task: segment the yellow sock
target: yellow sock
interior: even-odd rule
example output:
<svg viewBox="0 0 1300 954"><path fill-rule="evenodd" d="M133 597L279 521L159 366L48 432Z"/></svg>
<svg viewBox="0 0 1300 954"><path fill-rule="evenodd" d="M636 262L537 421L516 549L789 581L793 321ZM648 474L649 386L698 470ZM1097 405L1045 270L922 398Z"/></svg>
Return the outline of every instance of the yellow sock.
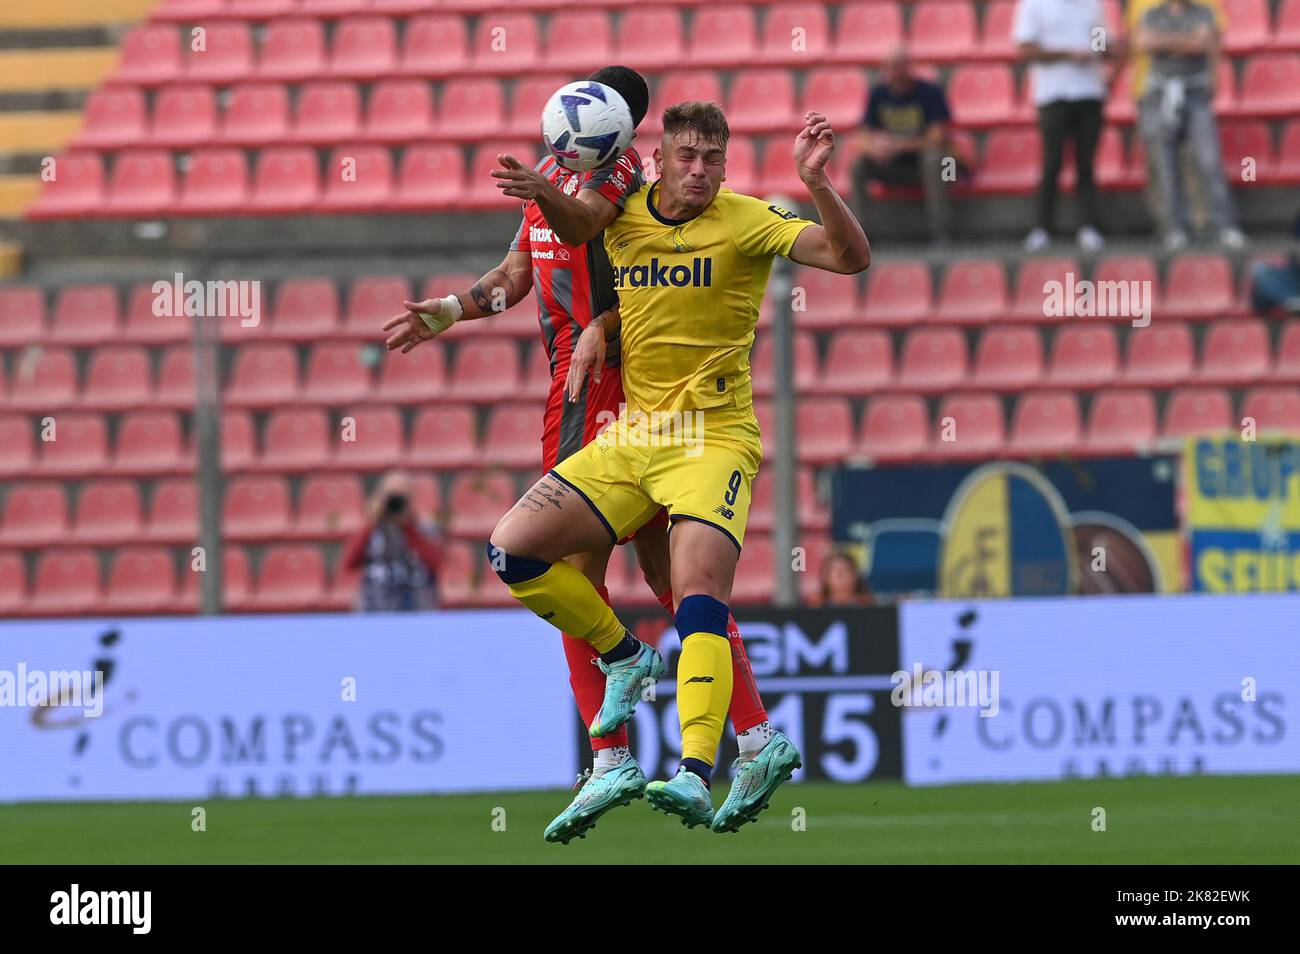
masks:
<svg viewBox="0 0 1300 954"><path fill-rule="evenodd" d="M677 698L682 740L682 757L698 759L710 765L714 764L731 698L733 678L730 643L728 639L713 633L700 632L683 637L682 649L678 660L677 683Z"/></svg>
<svg viewBox="0 0 1300 954"><path fill-rule="evenodd" d="M558 561L542 574L527 581L508 584L511 594L537 615L557 627L560 631L588 642L600 653L610 650L624 637L625 629L613 611L582 572L565 561Z"/></svg>

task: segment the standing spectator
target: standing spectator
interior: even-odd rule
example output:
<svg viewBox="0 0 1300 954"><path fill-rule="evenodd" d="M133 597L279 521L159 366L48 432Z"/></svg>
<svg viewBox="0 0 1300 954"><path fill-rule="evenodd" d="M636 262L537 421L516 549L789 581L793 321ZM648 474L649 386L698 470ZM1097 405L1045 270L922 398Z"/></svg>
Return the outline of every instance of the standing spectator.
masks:
<svg viewBox="0 0 1300 954"><path fill-rule="evenodd" d="M391 471L383 477L369 503L369 523L346 545L342 566L348 571L362 571L358 608L361 612L393 612L436 608L436 580L440 563L440 549L435 539L419 526L412 506L409 479L402 471Z"/></svg>
<svg viewBox="0 0 1300 954"><path fill-rule="evenodd" d="M820 597L818 605L824 607L866 606L872 604L872 597L855 559L846 551L836 548L828 554L821 567L820 578Z"/></svg>
<svg viewBox="0 0 1300 954"><path fill-rule="evenodd" d="M869 221L869 182L876 181L889 185L920 186L923 191L931 237L938 245L948 241L950 225L950 182L944 178L943 158L952 152L949 142L950 111L943 88L912 74L908 51L898 47L884 64L883 81L871 88L857 145L859 157L854 167L854 186L859 220Z"/></svg>
<svg viewBox="0 0 1300 954"><path fill-rule="evenodd" d="M1186 0L1168 0L1148 10L1139 22L1135 46L1150 57L1144 94L1140 102L1140 128L1152 161L1166 223L1165 246L1172 252L1188 245L1188 214L1179 148L1186 141L1206 197L1209 217L1221 243L1231 248L1241 248L1246 238L1237 227L1235 206L1224 176L1217 125L1213 111L1214 87L1220 50L1220 35L1214 13L1209 7Z"/></svg>
<svg viewBox="0 0 1300 954"><path fill-rule="evenodd" d="M1097 227L1097 203L1093 165L1103 121L1103 104L1106 92L1103 60L1112 50L1106 37L1100 0L1020 0L1014 19L1013 34L1020 60L1029 63L1042 142L1042 165L1036 204L1036 224L1024 241L1027 252L1043 251L1050 243L1050 232L1054 220L1059 176L1066 140L1073 141L1077 175L1077 193L1081 222L1075 239L1085 251L1099 251L1105 243Z"/></svg>

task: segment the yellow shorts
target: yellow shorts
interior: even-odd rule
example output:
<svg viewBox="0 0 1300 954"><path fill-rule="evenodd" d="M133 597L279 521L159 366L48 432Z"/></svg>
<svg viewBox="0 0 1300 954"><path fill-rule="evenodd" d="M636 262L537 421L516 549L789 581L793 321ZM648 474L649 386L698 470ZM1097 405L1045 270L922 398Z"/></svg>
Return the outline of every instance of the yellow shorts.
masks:
<svg viewBox="0 0 1300 954"><path fill-rule="evenodd" d="M697 411L661 416L623 414L590 443L558 464L551 473L580 493L600 516L614 543L635 531L664 507L671 521L689 519L712 525L728 536L739 550L743 543L751 497L752 484L763 455L759 425L751 411Z"/></svg>

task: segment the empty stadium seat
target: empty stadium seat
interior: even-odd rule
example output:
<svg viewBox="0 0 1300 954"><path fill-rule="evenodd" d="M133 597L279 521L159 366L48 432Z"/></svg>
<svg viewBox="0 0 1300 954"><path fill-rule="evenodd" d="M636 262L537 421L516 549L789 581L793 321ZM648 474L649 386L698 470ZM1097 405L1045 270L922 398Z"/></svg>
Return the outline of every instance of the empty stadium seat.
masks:
<svg viewBox="0 0 1300 954"><path fill-rule="evenodd" d="M685 44L680 13L673 9L660 7L647 9L631 8L621 15L615 41L615 52L610 62L621 63L638 70L662 70L674 67L683 62L685 57Z"/></svg>
<svg viewBox="0 0 1300 954"><path fill-rule="evenodd" d="M169 478L157 482L152 490L148 521L143 535L145 539L159 542L196 544L198 532L198 490L196 482L191 478Z"/></svg>
<svg viewBox="0 0 1300 954"><path fill-rule="evenodd" d="M35 458L35 447L32 422L28 416L21 414L0 414L0 444L5 450L0 456L0 478L7 479L27 475L33 470Z"/></svg>
<svg viewBox="0 0 1300 954"><path fill-rule="evenodd" d="M752 7L741 4L724 4L697 9L692 20L688 61L695 66L734 66L758 61L758 44L756 23Z"/></svg>
<svg viewBox="0 0 1300 954"><path fill-rule="evenodd" d="M196 149L192 154L182 184L176 208L179 213L193 215L235 213L243 210L249 200L250 190L249 174L244 152L235 148L217 148L213 149Z"/></svg>
<svg viewBox="0 0 1300 954"><path fill-rule="evenodd" d="M1041 141L1037 129L998 128L991 131L986 138L982 157L975 176L975 191L985 194L1028 194L1037 187L1041 166Z"/></svg>
<svg viewBox="0 0 1300 954"><path fill-rule="evenodd" d="M541 66L548 69L586 74L590 72L592 63L612 62L613 40L610 18L603 10L583 9L572 11L562 11L550 16Z"/></svg>
<svg viewBox="0 0 1300 954"><path fill-rule="evenodd" d="M805 67L811 64L824 62L830 51L830 30L827 6L819 3L797 2L782 2L767 8L760 39L759 62Z"/></svg>
<svg viewBox="0 0 1300 954"><path fill-rule="evenodd" d="M928 446L930 423L924 399L914 395L886 395L873 398L867 403L856 452L873 460L908 460L917 456Z"/></svg>
<svg viewBox="0 0 1300 954"><path fill-rule="evenodd" d="M524 380L516 397L535 399L540 403L545 400L549 392L553 377L551 369L549 356L543 343L537 342L530 347L525 365Z"/></svg>
<svg viewBox="0 0 1300 954"><path fill-rule="evenodd" d="M1271 35L1269 10L1267 0L1222 0L1222 6L1226 21L1222 42L1223 49L1229 53L1237 54L1261 50L1270 45Z"/></svg>
<svg viewBox="0 0 1300 954"><path fill-rule="evenodd" d="M37 470L44 476L75 477L101 472L106 468L108 452L107 426L103 416L95 412L67 412L59 414L50 433L52 439L40 441L40 452Z"/></svg>
<svg viewBox="0 0 1300 954"><path fill-rule="evenodd" d="M892 384L894 373L892 345L888 333L880 330L850 330L834 334L829 344L826 361L815 387L820 393L851 395L863 395L887 388Z"/></svg>
<svg viewBox="0 0 1300 954"><path fill-rule="evenodd" d="M403 211L429 210L449 208L456 204L465 187L466 172L463 152L457 145L414 145L403 151L395 194L389 203L393 209Z"/></svg>
<svg viewBox="0 0 1300 954"><path fill-rule="evenodd" d="M1216 321L1209 326L1203 343L1202 358L1198 378L1207 383L1241 386L1266 379L1269 375L1271 363L1269 332L1264 322L1256 319Z"/></svg>
<svg viewBox="0 0 1300 954"><path fill-rule="evenodd" d="M1144 450L1155 438L1157 429L1155 400L1149 391L1138 389L1116 389L1100 391L1093 397L1083 449L1089 453L1099 455L1130 454Z"/></svg>
<svg viewBox="0 0 1300 954"><path fill-rule="evenodd" d="M359 89L354 83L347 81L328 80L307 83L302 86L298 95L295 117L291 138L299 142L317 144L328 144L360 138L362 106Z"/></svg>
<svg viewBox="0 0 1300 954"><path fill-rule="evenodd" d="M370 80L396 72L398 59L397 33L395 21L390 17L359 16L340 20L334 28L328 69L328 73L333 76L361 80Z"/></svg>
<svg viewBox="0 0 1300 954"><path fill-rule="evenodd" d="M222 410L219 425L220 456L222 469L228 472L234 472L250 468L257 462L258 452L255 429L251 412L237 410Z"/></svg>
<svg viewBox="0 0 1300 954"><path fill-rule="evenodd" d="M841 462L852 453L853 445L853 424L851 408L846 400L834 397L801 398L795 408L795 431L798 447L798 459L801 463L823 466ZM775 430L764 435L765 448L775 445Z"/></svg>
<svg viewBox="0 0 1300 954"><path fill-rule="evenodd" d="M461 405L422 408L417 414L412 426L408 464L413 467L440 469L458 469L466 466L476 459L479 450L473 408ZM455 394L454 390L447 393Z"/></svg>
<svg viewBox="0 0 1300 954"><path fill-rule="evenodd" d="M311 475L302 484L293 532L296 537L316 539L332 539L348 535L359 530L365 523L364 496L360 480L352 474Z"/></svg>
<svg viewBox="0 0 1300 954"><path fill-rule="evenodd" d="M952 261L945 272L935 315L937 320L956 323L981 323L998 320L1004 317L1009 308L1005 273L1001 260L971 260Z"/></svg>
<svg viewBox="0 0 1300 954"><path fill-rule="evenodd" d="M1231 398L1224 388L1179 388L1171 394L1165 408L1164 420L1160 436L1167 439L1177 439L1200 433L1207 433L1228 430L1233 427Z"/></svg>
<svg viewBox="0 0 1300 954"><path fill-rule="evenodd" d="M325 595L326 579L324 563L319 547L307 544L286 544L269 546L262 557L255 586L247 605L248 609L265 612L288 612L309 610L319 605Z"/></svg>
<svg viewBox="0 0 1300 954"><path fill-rule="evenodd" d="M503 405L494 409L488 421L482 448L482 460L488 465L508 468L523 469L537 466L541 460L541 446L539 434L539 408L533 405Z"/></svg>
<svg viewBox="0 0 1300 954"><path fill-rule="evenodd" d="M1103 386L1112 382L1119 375L1119 346L1115 331L1106 325L1079 323L1061 328L1055 336L1045 382L1053 386L1082 388Z"/></svg>
<svg viewBox="0 0 1300 954"><path fill-rule="evenodd" d="M42 288L32 285L9 284L0 287L0 347L20 348L45 339L47 318L45 294Z"/></svg>
<svg viewBox="0 0 1300 954"><path fill-rule="evenodd" d="M794 273L792 288L793 292L792 304L796 324L802 330L817 330L834 329L852 323L859 310L857 276L838 274L817 269L803 268Z"/></svg>
<svg viewBox="0 0 1300 954"><path fill-rule="evenodd" d="M952 328L919 328L908 332L903 342L897 384L901 389L936 392L964 385L967 375L967 349L965 337L960 330Z"/></svg>
<svg viewBox="0 0 1300 954"><path fill-rule="evenodd" d="M903 40L902 5L890 2L867 2L863 3L848 3L841 7L831 57L840 62L872 64L882 62L892 51L900 46Z"/></svg>
<svg viewBox="0 0 1300 954"><path fill-rule="evenodd" d="M1269 183L1273 180L1275 160L1270 129L1263 120L1225 122L1218 125L1223 169L1226 177L1234 184ZM1248 169L1246 159L1254 164L1250 171L1254 178L1250 180L1244 176Z"/></svg>
<svg viewBox="0 0 1300 954"><path fill-rule="evenodd" d="M479 144L475 149L470 164L466 187L462 189L457 205L466 208L518 211L518 200L503 195L491 177L491 171L500 168L498 155L505 154L512 155L523 165L527 167L534 165L537 157L537 148L532 142L521 141L490 141Z"/></svg>
<svg viewBox="0 0 1300 954"><path fill-rule="evenodd" d="M812 335L806 332L795 332L793 340L793 380L795 393L802 394L817 387L819 376L819 365L816 343ZM774 366L775 358L775 339L769 334L760 335L751 354L751 372L754 394L758 396L769 396L775 392Z"/></svg>
<svg viewBox="0 0 1300 954"><path fill-rule="evenodd" d="M1046 310L1049 296L1049 282L1059 282L1062 292L1071 287L1071 275L1076 283L1084 274L1077 260L1070 257L1033 257L1022 260L1017 273L1014 301L1010 307L1008 317L1019 320L1042 322L1049 317Z"/></svg>
<svg viewBox="0 0 1300 954"><path fill-rule="evenodd" d="M1191 330L1186 323L1154 323L1147 327L1134 329L1129 338L1126 364L1122 378L1126 384L1153 386L1168 386L1190 379L1193 373L1194 354Z"/></svg>
<svg viewBox="0 0 1300 954"><path fill-rule="evenodd" d="M893 261L874 265L869 272L862 317L871 324L904 325L928 318L933 310L933 293L929 269L923 261Z"/></svg>
<svg viewBox="0 0 1300 954"><path fill-rule="evenodd" d="M138 538L143 524L139 489L136 481L129 479L88 480L80 489L70 540L78 543L105 546L121 546Z"/></svg>
<svg viewBox="0 0 1300 954"><path fill-rule="evenodd" d="M176 148L192 148L212 141L217 135L217 104L213 89L204 85L180 85L167 87L159 91L155 100L148 139L155 145Z"/></svg>
<svg viewBox="0 0 1300 954"><path fill-rule="evenodd" d="M103 592L99 562L93 549L67 548L40 553L36 565L34 583L27 609L35 615L72 615L86 612L103 603Z"/></svg>
<svg viewBox="0 0 1300 954"><path fill-rule="evenodd" d="M452 536L480 541L487 539L501 518L518 498L509 477L499 474L460 474L454 479L449 497L449 508L450 520L447 529Z"/></svg>
<svg viewBox="0 0 1300 954"><path fill-rule="evenodd" d="M1043 375L1043 356L1042 343L1037 329L1030 327L990 327L981 334L977 347L971 382L974 387L995 390L1019 390L1036 384Z"/></svg>
<svg viewBox="0 0 1300 954"><path fill-rule="evenodd" d="M259 464L261 468L277 472L319 470L329 457L331 425L327 413L317 408L282 408L273 411L268 417L265 427Z"/></svg>
<svg viewBox="0 0 1300 954"><path fill-rule="evenodd" d="M994 0L983 5L982 25L978 50L978 55L984 58L1010 61L1016 57L1015 43L1012 37L1016 0Z"/></svg>
<svg viewBox="0 0 1300 954"><path fill-rule="evenodd" d="M1300 390L1292 386L1267 386L1252 388L1246 392L1241 405L1241 417L1253 420L1258 431L1269 432L1283 432L1293 434L1300 432Z"/></svg>
<svg viewBox="0 0 1300 954"><path fill-rule="evenodd" d="M1162 314L1176 318L1205 319L1222 317L1232 311L1234 305L1232 269L1227 257L1212 253L1189 253L1174 258L1169 265L1165 286Z"/></svg>
<svg viewBox="0 0 1300 954"><path fill-rule="evenodd" d="M154 85L173 79L182 71L180 34L174 26L152 25L137 26L128 32L121 42L119 66L112 78L114 82Z"/></svg>
<svg viewBox="0 0 1300 954"><path fill-rule="evenodd" d="M332 342L315 345L310 352L304 386L304 398L309 401L336 405L342 402L350 402L367 398L371 389L371 372L362 359L361 348L356 344Z"/></svg>
<svg viewBox="0 0 1300 954"><path fill-rule="evenodd" d="M224 396L227 403L233 406L268 407L289 402L296 398L299 390L297 354L289 344L257 344L241 346L236 356L229 384Z"/></svg>
<svg viewBox="0 0 1300 954"><path fill-rule="evenodd" d="M1289 53L1256 54L1246 62L1236 111L1242 115L1291 118L1300 108L1300 55Z"/></svg>
<svg viewBox="0 0 1300 954"><path fill-rule="evenodd" d="M317 155L313 149L306 147L277 147L263 150L258 157L253 190L248 210L257 213L280 213L302 211L313 206L320 200L320 177Z"/></svg>
<svg viewBox="0 0 1300 954"><path fill-rule="evenodd" d="M922 0L913 7L909 23L908 43L911 57L920 62L933 62L959 60L969 56L976 46L976 20L973 4L967 0Z"/></svg>
<svg viewBox="0 0 1300 954"><path fill-rule="evenodd" d="M955 69L948 85L948 94L954 121L960 125L968 127L1003 125L1011 121L1017 109L1015 82L1010 67L1002 64L976 64L960 66Z"/></svg>
<svg viewBox="0 0 1300 954"><path fill-rule="evenodd" d="M343 424L351 418L351 431L340 429L334 444L332 467L349 470L384 470L405 457L406 451L401 415L396 408L380 406L361 408L347 412Z"/></svg>
<svg viewBox="0 0 1300 954"><path fill-rule="evenodd" d="M337 326L339 315L338 291L334 281L328 278L293 278L280 283L275 292L270 333L272 337L291 341L308 342L330 336Z"/></svg>
<svg viewBox="0 0 1300 954"><path fill-rule="evenodd" d="M797 117L810 110L818 110L826 115L835 128L854 128L861 122L868 95L868 86L866 78L861 69L854 67L818 67L808 71L802 89Z"/></svg>
<svg viewBox="0 0 1300 954"><path fill-rule="evenodd" d="M195 49L194 41L189 44L184 66L184 74L188 80L227 84L249 76L253 71L254 46L249 24L238 22L218 22L206 24L201 28L205 31L203 50Z"/></svg>
<svg viewBox="0 0 1300 954"><path fill-rule="evenodd" d="M773 132L794 126L799 123L795 113L795 90L791 72L783 68L741 69L732 75L726 109L727 125L736 132L745 133Z"/></svg>
<svg viewBox="0 0 1300 954"><path fill-rule="evenodd" d="M41 547L50 545L66 538L69 524L68 505L63 483L54 481L32 481L12 485L5 496L3 518L0 522L0 545L8 547Z"/></svg>
<svg viewBox="0 0 1300 954"><path fill-rule="evenodd" d="M400 75L439 77L468 72L470 59L467 18L454 14L433 14L413 17L407 23L403 36L399 70Z"/></svg>
<svg viewBox="0 0 1300 954"><path fill-rule="evenodd" d="M54 410L75 403L77 388L77 376L75 360L71 351L63 348L42 348L34 357L30 356L16 363L11 378L8 405L14 409L40 411Z"/></svg>
<svg viewBox="0 0 1300 954"><path fill-rule="evenodd" d="M153 401L157 406L177 408L193 408L196 398L194 350L192 345L173 345L164 351L159 367L158 384Z"/></svg>
<svg viewBox="0 0 1300 954"><path fill-rule="evenodd" d="M363 137L368 141L390 143L402 143L430 135L435 127L432 89L428 81L399 79L380 82L372 88L364 121ZM534 126L538 114L533 114Z"/></svg>
<svg viewBox="0 0 1300 954"><path fill-rule="evenodd" d="M268 24L262 41L257 71L259 79L297 82L324 75L327 61L324 26L319 19L309 18L274 21Z"/></svg>
<svg viewBox="0 0 1300 954"><path fill-rule="evenodd" d="M1162 314L1164 310L1162 286L1155 262L1150 256L1129 254L1107 256L1097 261L1092 278L1098 284L1116 282L1138 282L1150 291L1150 315Z"/></svg>
<svg viewBox="0 0 1300 954"><path fill-rule="evenodd" d="M55 178L46 182L37 198L26 211L26 217L33 219L48 219L87 216L99 212L106 201L107 187L103 161L97 154L84 153L80 154L65 154L54 159Z"/></svg>
<svg viewBox="0 0 1300 954"><path fill-rule="evenodd" d="M159 546L133 546L120 549L113 554L105 597L104 609L116 613L161 613L172 609L177 599L177 587L174 557L167 548Z"/></svg>
<svg viewBox="0 0 1300 954"><path fill-rule="evenodd" d="M1283 0L1278 12L1273 37L1273 45L1278 49L1295 51L1300 49L1300 0Z"/></svg>
<svg viewBox="0 0 1300 954"><path fill-rule="evenodd" d="M411 300L412 290L408 280L400 276L366 276L353 281L349 289L344 320L344 332L347 336L372 342L381 331L382 323L402 311L402 301ZM413 353L399 357L410 359ZM399 355L387 355L391 358Z"/></svg>
<svg viewBox="0 0 1300 954"><path fill-rule="evenodd" d="M519 351L511 341L475 340L464 341L456 350L451 371L450 392L460 400L491 403L510 398L520 383L521 371Z"/></svg>
<svg viewBox="0 0 1300 954"><path fill-rule="evenodd" d="M1013 453L1033 456L1070 453L1081 443L1081 418L1078 400L1072 392L1044 392L1025 393L1017 402L1013 416L1010 449Z"/></svg>
<svg viewBox="0 0 1300 954"><path fill-rule="evenodd" d="M150 403L153 393L153 384L148 353L141 346L106 346L95 349L90 360L81 399L84 404L103 410L118 410Z"/></svg>
<svg viewBox="0 0 1300 954"><path fill-rule="evenodd" d="M1291 382L1300 381L1300 321L1289 320L1283 324L1276 349L1273 376L1275 380Z"/></svg>
<svg viewBox="0 0 1300 954"><path fill-rule="evenodd" d="M284 478L273 476L238 476L227 482L222 511L222 532L225 537L232 540L265 540L283 536L288 531L290 509L288 484Z"/></svg>
<svg viewBox="0 0 1300 954"><path fill-rule="evenodd" d="M247 609L252 587L252 577L248 553L243 547L227 543L222 545L221 564L221 607L226 613ZM181 607L193 613L198 607L202 574L193 570L189 564L184 564L181 573Z"/></svg>
<svg viewBox="0 0 1300 954"><path fill-rule="evenodd" d="M257 82L235 85L231 90L223 112L218 136L221 141L231 145L250 146L281 143L288 138L291 123L288 91L282 84Z"/></svg>
<svg viewBox="0 0 1300 954"><path fill-rule="evenodd" d="M29 595L25 565L21 554L10 552L0 552L0 615L5 617L18 616L24 613Z"/></svg>
<svg viewBox="0 0 1300 954"><path fill-rule="evenodd" d="M530 12L504 13L479 19L470 44L472 72L513 75L530 71L539 65L541 57L540 31L537 19Z"/></svg>
<svg viewBox="0 0 1300 954"><path fill-rule="evenodd" d="M116 473L144 476L171 472L183 467L180 419L173 411L137 410L123 414L118 425L111 468Z"/></svg>
<svg viewBox="0 0 1300 954"><path fill-rule="evenodd" d="M343 147L335 150L328 164L325 179L325 190L318 208L329 212L380 212L385 210L394 189L394 178L391 153L387 146L367 146Z"/></svg>
<svg viewBox="0 0 1300 954"><path fill-rule="evenodd" d="M828 526L829 514L824 507L820 506L816 496L812 467L800 466L795 469L795 502L797 510L797 525L801 530L824 529ZM747 532L769 532L775 524L775 511L776 479L772 471L761 471L753 484Z"/></svg>
<svg viewBox="0 0 1300 954"><path fill-rule="evenodd" d="M140 283L131 287L127 295L127 306L125 310L125 321L120 333L120 341L150 345L159 345L192 340L192 318L155 314L155 305L161 296L155 291L152 283Z"/></svg>
<svg viewBox="0 0 1300 954"><path fill-rule="evenodd" d="M174 204L176 190L174 165L171 153L166 151L141 150L116 153L107 197L102 207L103 215L136 217L166 213Z"/></svg>
<svg viewBox="0 0 1300 954"><path fill-rule="evenodd" d="M104 87L91 92L83 109L83 129L76 135L75 143L79 148L110 149L139 144L145 137L147 114L144 91L134 87Z"/></svg>
<svg viewBox="0 0 1300 954"><path fill-rule="evenodd" d="M937 438L931 444L934 454L943 459L975 459L995 456L1003 452L1006 438L1002 401L996 394L953 394L944 398L939 407L936 419Z"/></svg>
<svg viewBox="0 0 1300 954"><path fill-rule="evenodd" d="M55 302L48 339L56 343L77 346L93 345L117 339L121 322L119 297L115 286L108 284L66 286L60 290Z"/></svg>
<svg viewBox="0 0 1300 954"><path fill-rule="evenodd" d="M738 605L761 604L769 603L775 590L775 556L771 538L757 535L748 535L736 566L734 581L731 592L730 604Z"/></svg>

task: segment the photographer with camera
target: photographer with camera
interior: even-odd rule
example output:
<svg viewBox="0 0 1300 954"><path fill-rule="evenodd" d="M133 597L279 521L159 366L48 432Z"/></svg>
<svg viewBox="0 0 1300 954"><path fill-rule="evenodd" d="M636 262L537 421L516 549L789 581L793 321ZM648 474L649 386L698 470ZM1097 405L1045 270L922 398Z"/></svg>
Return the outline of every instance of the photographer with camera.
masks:
<svg viewBox="0 0 1300 954"><path fill-rule="evenodd" d="M437 607L436 581L440 563L440 548L435 538L420 527L412 506L409 477L402 471L391 471L381 479L369 503L370 521L348 544L344 550L343 567L346 571L362 571L357 608L362 612L394 612L430 609Z"/></svg>

